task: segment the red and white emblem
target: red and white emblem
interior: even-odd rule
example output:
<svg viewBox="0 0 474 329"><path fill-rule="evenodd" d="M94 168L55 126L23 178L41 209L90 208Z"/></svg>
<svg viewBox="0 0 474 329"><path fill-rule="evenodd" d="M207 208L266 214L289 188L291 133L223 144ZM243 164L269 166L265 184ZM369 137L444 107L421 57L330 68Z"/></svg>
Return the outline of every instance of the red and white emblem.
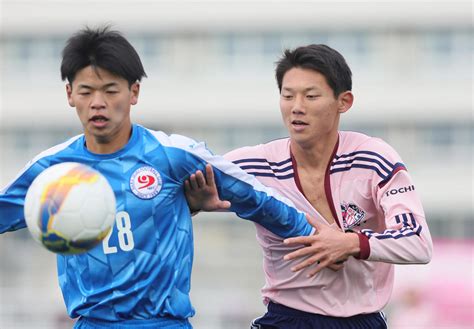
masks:
<svg viewBox="0 0 474 329"><path fill-rule="evenodd" d="M162 180L159 172L152 167L148 166L144 166L135 170L130 179L130 187L133 193L138 197L142 199L150 199L156 196L160 192L162 185Z"/></svg>
<svg viewBox="0 0 474 329"><path fill-rule="evenodd" d="M358 226L365 222L365 218L366 214L364 210L355 204L353 203L342 202L341 207L343 223L345 230L350 229L356 226Z"/></svg>

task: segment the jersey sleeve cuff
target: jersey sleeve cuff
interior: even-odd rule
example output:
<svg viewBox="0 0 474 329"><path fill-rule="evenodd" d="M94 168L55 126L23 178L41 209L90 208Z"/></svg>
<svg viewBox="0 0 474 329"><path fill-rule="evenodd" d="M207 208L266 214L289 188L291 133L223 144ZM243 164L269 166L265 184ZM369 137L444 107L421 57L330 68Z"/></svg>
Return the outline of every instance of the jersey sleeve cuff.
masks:
<svg viewBox="0 0 474 329"><path fill-rule="evenodd" d="M355 256L356 259L360 259L364 260L368 259L368 258L370 254L370 245L367 236L361 233L357 233L357 234L359 238L359 243L360 251L359 255Z"/></svg>

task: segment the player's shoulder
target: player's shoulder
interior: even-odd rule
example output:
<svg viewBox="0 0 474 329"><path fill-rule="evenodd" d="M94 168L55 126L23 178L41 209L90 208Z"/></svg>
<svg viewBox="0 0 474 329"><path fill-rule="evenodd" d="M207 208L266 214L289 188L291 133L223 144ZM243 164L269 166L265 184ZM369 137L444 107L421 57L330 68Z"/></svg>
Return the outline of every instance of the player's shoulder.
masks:
<svg viewBox="0 0 474 329"><path fill-rule="evenodd" d="M83 139L83 134L71 138L66 141L53 146L39 153L24 166L17 175L5 188L0 191L2 193L11 187L16 182L24 181L28 184L40 173L47 168L58 159L63 162L68 160L68 154L74 153L75 146Z"/></svg>
<svg viewBox="0 0 474 329"><path fill-rule="evenodd" d="M264 143L252 146L246 146L235 149L225 154L224 157L229 160L235 162L255 160L259 161L274 162L279 162L283 160L290 158L290 143L289 138L281 138Z"/></svg>
<svg viewBox="0 0 474 329"><path fill-rule="evenodd" d="M339 146L332 162L330 171L332 174L339 173L343 174L349 172L350 176L365 177L371 177L377 184L386 183L398 172L402 170L406 171L406 167L397 152L387 143L379 138L369 136L361 133L343 131L339 133Z"/></svg>
<svg viewBox="0 0 474 329"><path fill-rule="evenodd" d="M392 146L381 138L370 136L359 132L349 131L340 131L339 134L340 138L337 156L352 154L363 154L377 156L392 160L397 162L401 160L400 156Z"/></svg>
<svg viewBox="0 0 474 329"><path fill-rule="evenodd" d="M185 149L189 147L192 148L196 144L200 144L195 140L186 136L178 134L168 134L162 131L155 130L151 129L138 125L136 125L144 134L152 137L156 141L160 144L166 147L172 147L183 148Z"/></svg>
<svg viewBox="0 0 474 329"><path fill-rule="evenodd" d="M41 152L34 157L29 163L30 164L35 163L41 160L41 159L52 158L61 155L69 150L71 150L75 148L74 146L82 140L83 140L84 135L83 134L79 134L61 143L55 145Z"/></svg>
<svg viewBox="0 0 474 329"><path fill-rule="evenodd" d="M204 142L199 142L192 138L183 135L175 134L170 134L160 131L155 131L143 127L145 135L146 133L152 140L146 143L156 143L156 147L152 146L145 147L151 151L148 152L154 152L156 149L161 156L165 155L172 165L176 165L191 161L191 159L202 158L207 158L213 154L211 150L209 150Z"/></svg>

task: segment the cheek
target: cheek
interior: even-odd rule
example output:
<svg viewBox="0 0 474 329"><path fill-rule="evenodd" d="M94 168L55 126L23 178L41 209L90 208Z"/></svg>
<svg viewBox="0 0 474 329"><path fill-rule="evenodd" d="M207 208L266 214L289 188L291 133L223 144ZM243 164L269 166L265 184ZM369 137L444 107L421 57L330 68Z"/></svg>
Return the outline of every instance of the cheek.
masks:
<svg viewBox="0 0 474 329"><path fill-rule="evenodd" d="M337 113L337 109L334 105L334 102L328 101L324 102L322 102L318 104L319 105L315 107L312 112L323 118L329 118L335 116Z"/></svg>
<svg viewBox="0 0 474 329"><path fill-rule="evenodd" d="M291 107L287 104L283 102L280 102L280 111L283 118L284 118L288 117L291 111Z"/></svg>
<svg viewBox="0 0 474 329"><path fill-rule="evenodd" d="M75 107L77 115L80 120L83 124L87 122L88 121L87 112L83 110L76 104L76 107Z"/></svg>
<svg viewBox="0 0 474 329"><path fill-rule="evenodd" d="M130 104L128 103L128 99L122 99L122 100L116 103L113 107L114 111L114 115L116 119L121 120L126 117L130 114Z"/></svg>
<svg viewBox="0 0 474 329"><path fill-rule="evenodd" d="M113 109L118 113L126 113L130 105L129 104L129 99L124 97L124 98L114 100L113 105Z"/></svg>

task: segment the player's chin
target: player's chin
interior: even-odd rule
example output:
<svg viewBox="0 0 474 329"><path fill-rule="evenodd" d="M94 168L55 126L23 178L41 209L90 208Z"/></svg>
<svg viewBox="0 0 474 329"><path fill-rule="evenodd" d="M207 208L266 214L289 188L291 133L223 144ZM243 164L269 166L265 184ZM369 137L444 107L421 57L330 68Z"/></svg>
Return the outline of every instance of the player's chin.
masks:
<svg viewBox="0 0 474 329"><path fill-rule="evenodd" d="M312 141L311 136L309 136L309 134L300 133L296 133L290 132L290 137L292 141L302 145L309 143Z"/></svg>
<svg viewBox="0 0 474 329"><path fill-rule="evenodd" d="M111 134L112 136L111 129L107 127L103 127L99 128L91 126L87 126L85 130L86 134L90 136L93 136L100 144L103 141L107 143L110 138Z"/></svg>

